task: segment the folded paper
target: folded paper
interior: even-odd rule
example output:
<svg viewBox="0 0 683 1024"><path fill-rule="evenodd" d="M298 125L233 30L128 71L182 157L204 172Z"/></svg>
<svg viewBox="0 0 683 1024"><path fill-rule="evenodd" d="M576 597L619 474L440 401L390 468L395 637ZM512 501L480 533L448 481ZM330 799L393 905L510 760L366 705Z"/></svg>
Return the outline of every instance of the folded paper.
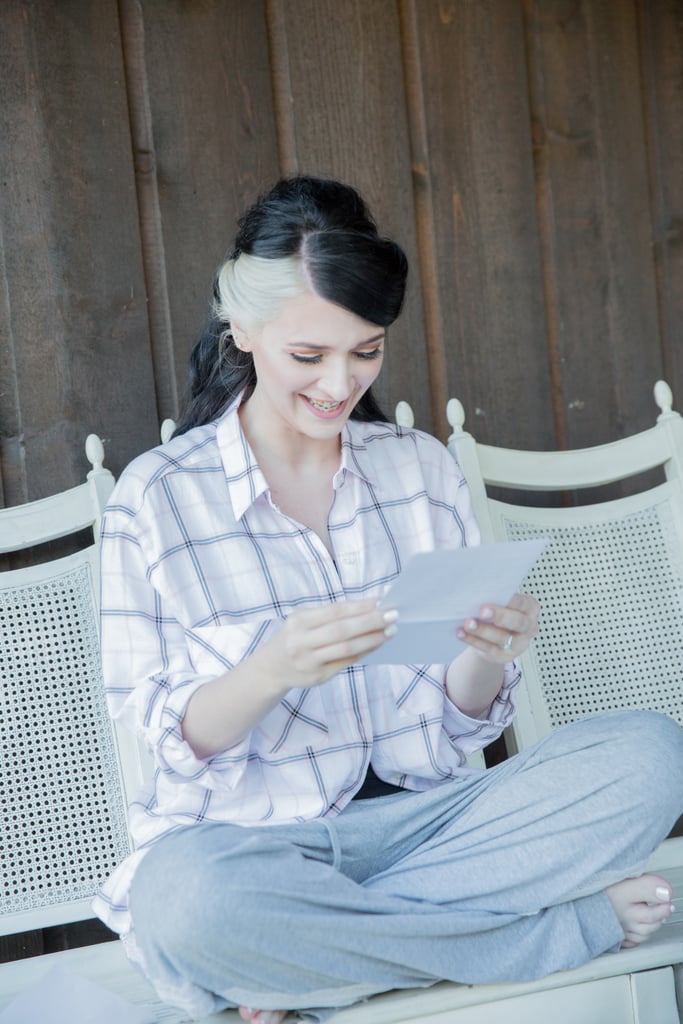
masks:
<svg viewBox="0 0 683 1024"><path fill-rule="evenodd" d="M399 612L396 635L386 640L381 647L362 659L364 664L415 664L448 663L467 646L456 637L456 629L470 617L477 617L483 604L506 606L549 542L546 537L518 542L489 544L459 549L441 549L414 555L380 601L382 607L393 608Z"/></svg>

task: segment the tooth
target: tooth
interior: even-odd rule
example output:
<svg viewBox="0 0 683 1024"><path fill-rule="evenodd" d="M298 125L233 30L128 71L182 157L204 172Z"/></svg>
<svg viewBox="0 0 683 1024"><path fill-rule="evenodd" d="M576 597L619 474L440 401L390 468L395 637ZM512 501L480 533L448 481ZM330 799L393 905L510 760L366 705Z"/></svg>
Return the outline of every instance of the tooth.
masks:
<svg viewBox="0 0 683 1024"><path fill-rule="evenodd" d="M320 402L316 400L311 399L311 404L318 408L322 411L329 411L339 406L341 404L338 402Z"/></svg>

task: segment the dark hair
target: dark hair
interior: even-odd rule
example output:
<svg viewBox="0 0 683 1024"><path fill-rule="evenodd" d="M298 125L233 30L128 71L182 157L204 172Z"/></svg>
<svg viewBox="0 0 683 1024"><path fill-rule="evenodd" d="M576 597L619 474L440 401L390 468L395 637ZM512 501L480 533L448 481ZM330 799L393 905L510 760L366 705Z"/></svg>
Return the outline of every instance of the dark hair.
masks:
<svg viewBox="0 0 683 1024"><path fill-rule="evenodd" d="M233 250L214 279L212 311L202 334L191 355L188 399L174 436L217 418L240 391L252 392L257 381L251 355L235 347L230 328L230 302L225 293L238 268L252 265L248 259L239 264L240 256L255 257L288 268L289 291L283 289L281 297L265 288L270 302L277 302L292 294L292 265L298 293L310 287L321 297L339 305L367 321L385 327L392 324L402 310L408 264L402 249L393 241L380 237L363 199L355 189L340 182L304 176L281 179L269 192L261 196L241 219ZM352 418L365 421L388 421L369 389L354 408ZM254 271L260 275L267 265Z"/></svg>

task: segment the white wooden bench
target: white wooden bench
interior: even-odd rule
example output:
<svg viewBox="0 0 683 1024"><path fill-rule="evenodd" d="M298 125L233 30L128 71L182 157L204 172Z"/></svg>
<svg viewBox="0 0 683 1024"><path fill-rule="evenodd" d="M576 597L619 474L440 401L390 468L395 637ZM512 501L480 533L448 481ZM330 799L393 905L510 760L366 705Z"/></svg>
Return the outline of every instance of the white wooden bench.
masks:
<svg viewBox="0 0 683 1024"><path fill-rule="evenodd" d="M7 687L8 670L3 663L3 714L11 703L13 715L26 714L22 731L34 743L26 758L47 758L43 723L49 719L50 753L38 785L31 784L32 772L8 782L15 787L16 805L30 823L15 835L12 850L5 855L4 870L21 870L30 879L27 892L18 891L0 901L0 932L5 934L90 917L90 898L99 879L130 847L125 827L125 804L147 769L134 741L111 728L104 703L97 656L92 657L93 627L96 637L97 557L93 546L57 566L0 574L0 598L14 617L24 618L36 595L30 588L47 588L42 599L54 602L54 593L67 595L66 610L54 612L54 647L67 614L86 638L86 670L82 652L76 657L76 671L66 712L42 681L52 670L44 664L42 674L24 675ZM603 956L573 971L555 974L536 982L511 985L460 986L442 982L430 988L388 993L337 1013L334 1024L548 1024L675 1024L679 1024L676 1000L677 965L683 963L683 912L679 912L652 940L641 947ZM19 993L38 983L41 976L56 965L94 982L149 1012L150 1022L181 1024L188 1019L178 1010L160 1003L148 983L127 961L119 942L109 942L0 965L0 1014ZM87 483L72 493L19 509L0 510L0 553L28 547L68 532L56 510L60 504L80 511L70 519L97 532L100 512L114 482L102 465L101 444L92 436L87 445L93 467ZM471 482L486 541L500 538L488 524L489 501L483 484L477 487L479 447L464 433L458 408L451 406L452 447ZM653 858L653 868L664 866L683 903L683 872L678 839L664 844ZM43 612L34 618L33 651L44 650ZM67 741L81 750L77 757L64 759L63 730L71 730ZM206 1017L203 1023L240 1021L236 1011ZM398 421L409 427L412 415L403 403L396 412ZM54 794L70 790L78 795L55 806ZM14 748L3 748L3 763L14 759ZM78 600L74 605L71 575L76 572ZM79 869L83 853L90 862L88 874ZM532 740L528 731L519 734L520 745ZM27 687L35 692L30 701L21 697ZM49 838L43 842L41 828L49 824ZM525 669L533 673L535 652ZM37 531L24 526L30 522L41 524ZM28 589L16 604L17 594L26 585ZM59 860L61 834L65 853ZM680 436L677 424L671 437Z"/></svg>

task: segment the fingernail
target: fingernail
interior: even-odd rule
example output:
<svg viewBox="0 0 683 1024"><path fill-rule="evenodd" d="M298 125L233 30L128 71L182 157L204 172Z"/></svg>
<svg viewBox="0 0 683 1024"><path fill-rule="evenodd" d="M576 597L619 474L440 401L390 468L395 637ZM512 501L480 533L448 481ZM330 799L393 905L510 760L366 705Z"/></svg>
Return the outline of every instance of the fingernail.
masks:
<svg viewBox="0 0 683 1024"><path fill-rule="evenodd" d="M456 631L456 635L459 639L463 640L466 638L466 634L464 630L462 628L458 628Z"/></svg>
<svg viewBox="0 0 683 1024"><path fill-rule="evenodd" d="M655 893L658 900L665 901L670 900L671 896L670 890L661 886L656 888Z"/></svg>
<svg viewBox="0 0 683 1024"><path fill-rule="evenodd" d="M392 624L385 628L384 632L384 636L389 638L395 635L398 631L398 627Z"/></svg>
<svg viewBox="0 0 683 1024"><path fill-rule="evenodd" d="M475 619L470 619L465 623L466 629L472 632L476 631L477 627L477 623Z"/></svg>
<svg viewBox="0 0 683 1024"><path fill-rule="evenodd" d="M394 622L398 619L399 615L398 611L394 609L390 609L384 613L383 618L386 623L390 623Z"/></svg>
<svg viewBox="0 0 683 1024"><path fill-rule="evenodd" d="M485 620L491 620L494 614L492 609L488 607L484 607L480 613L480 617Z"/></svg>

